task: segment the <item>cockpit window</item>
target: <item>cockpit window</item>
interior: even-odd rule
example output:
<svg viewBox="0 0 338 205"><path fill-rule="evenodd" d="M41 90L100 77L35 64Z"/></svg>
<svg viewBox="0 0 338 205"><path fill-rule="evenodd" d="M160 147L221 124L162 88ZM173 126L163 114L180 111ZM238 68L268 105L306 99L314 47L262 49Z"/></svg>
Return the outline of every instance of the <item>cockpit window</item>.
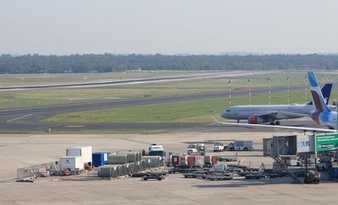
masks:
<svg viewBox="0 0 338 205"><path fill-rule="evenodd" d="M227 109L226 112L230 112L230 109Z"/></svg>

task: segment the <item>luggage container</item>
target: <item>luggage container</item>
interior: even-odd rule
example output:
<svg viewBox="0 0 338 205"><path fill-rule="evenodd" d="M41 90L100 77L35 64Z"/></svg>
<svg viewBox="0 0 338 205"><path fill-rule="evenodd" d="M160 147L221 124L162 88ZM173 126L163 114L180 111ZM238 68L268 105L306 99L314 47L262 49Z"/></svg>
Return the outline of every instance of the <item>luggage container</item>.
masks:
<svg viewBox="0 0 338 205"><path fill-rule="evenodd" d="M297 153L297 135L283 135L281 136L273 136L272 141L272 148L271 152L273 157L277 157L283 155L296 155Z"/></svg>
<svg viewBox="0 0 338 205"><path fill-rule="evenodd" d="M121 169L121 173L120 176L125 176L129 174L128 165L126 164L122 165L120 165Z"/></svg>
<svg viewBox="0 0 338 205"><path fill-rule="evenodd" d="M121 165L113 165L115 166L115 170L116 176L123 176L122 167Z"/></svg>
<svg viewBox="0 0 338 205"><path fill-rule="evenodd" d="M101 166L98 171L98 176L101 177L114 177L112 178L120 176L119 169L119 165L103 165L105 166Z"/></svg>
<svg viewBox="0 0 338 205"><path fill-rule="evenodd" d="M140 163L141 169L145 170L146 168L147 170L147 162L145 160L141 160L141 165Z"/></svg>
<svg viewBox="0 0 338 205"><path fill-rule="evenodd" d="M141 156L142 156L140 152L129 152L125 153L127 154L127 162L136 162L141 160Z"/></svg>
<svg viewBox="0 0 338 205"><path fill-rule="evenodd" d="M272 156L272 145L273 139L271 138L264 138L263 141L263 156Z"/></svg>
<svg viewBox="0 0 338 205"><path fill-rule="evenodd" d="M112 175L112 165L103 165L105 166L101 166L98 171L98 176L101 177L111 177Z"/></svg>
<svg viewBox="0 0 338 205"><path fill-rule="evenodd" d="M338 167L336 166L333 167L329 169L329 174L330 178L334 179L338 179Z"/></svg>
<svg viewBox="0 0 338 205"><path fill-rule="evenodd" d="M112 177L125 176L129 174L130 174L130 169L129 171L128 166L124 165L105 165L101 167L100 167L98 172L98 176L103 177Z"/></svg>
<svg viewBox="0 0 338 205"><path fill-rule="evenodd" d="M106 152L97 152L92 154L92 159L93 163L92 163L94 167L98 167L108 164L108 153Z"/></svg>
<svg viewBox="0 0 338 205"><path fill-rule="evenodd" d="M81 157L73 156L67 156L60 158L59 162L60 170L64 171L66 170L75 171L79 171L84 169L84 164Z"/></svg>
<svg viewBox="0 0 338 205"><path fill-rule="evenodd" d="M75 146L68 148L66 151L66 156L74 156L81 157L83 163L92 163L92 146Z"/></svg>
<svg viewBox="0 0 338 205"><path fill-rule="evenodd" d="M128 154L122 153L113 153L109 155L108 158L108 164L124 164L128 162L127 155Z"/></svg>
<svg viewBox="0 0 338 205"><path fill-rule="evenodd" d="M136 166L135 164L137 171L137 172L144 171L144 169L143 169L141 161L140 161L138 162L137 162Z"/></svg>
<svg viewBox="0 0 338 205"><path fill-rule="evenodd" d="M132 163L128 163L130 164L127 164L128 171L128 175L133 175L131 174L135 173L135 165Z"/></svg>
<svg viewBox="0 0 338 205"><path fill-rule="evenodd" d="M132 172L133 170L133 174L139 172L140 171L138 165L138 163L136 162L134 163L132 163L133 168Z"/></svg>

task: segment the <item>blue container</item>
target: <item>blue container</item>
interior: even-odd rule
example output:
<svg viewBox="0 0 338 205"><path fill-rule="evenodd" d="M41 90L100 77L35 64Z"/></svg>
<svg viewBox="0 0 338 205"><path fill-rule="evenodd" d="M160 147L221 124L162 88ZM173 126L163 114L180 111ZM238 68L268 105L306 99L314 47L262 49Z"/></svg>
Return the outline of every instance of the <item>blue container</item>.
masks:
<svg viewBox="0 0 338 205"><path fill-rule="evenodd" d="M338 179L338 167L332 167L331 169L330 167L329 174L330 178L334 179Z"/></svg>
<svg viewBox="0 0 338 205"><path fill-rule="evenodd" d="M108 162L108 153L106 152L96 152L92 154L92 158L93 166L95 167L99 167L107 164Z"/></svg>

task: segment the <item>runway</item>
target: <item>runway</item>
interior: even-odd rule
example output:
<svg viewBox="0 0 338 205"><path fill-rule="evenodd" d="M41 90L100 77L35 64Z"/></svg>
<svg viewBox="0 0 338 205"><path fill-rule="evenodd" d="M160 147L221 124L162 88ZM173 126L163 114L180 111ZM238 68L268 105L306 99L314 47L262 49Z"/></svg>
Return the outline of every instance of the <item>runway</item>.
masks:
<svg viewBox="0 0 338 205"><path fill-rule="evenodd" d="M193 123L111 123L105 124L99 123L93 123L81 125L77 124L50 124L42 122L41 119L61 113L96 110L131 106L155 104L205 99L224 97L224 92L209 92L207 93L203 93L179 96L172 96L153 98L130 99L120 100L100 100L93 102L53 105L41 107L17 108L0 110L0 130L3 132L17 133L28 132L47 132L50 128L53 130L74 131L87 130L134 130L138 129L149 130L163 130L182 129L186 130L193 129L203 130L208 129L212 129L215 131L222 131L226 130L231 131L237 131L250 130L250 128L240 128L225 126L221 126L213 124ZM233 96L240 96L247 95L247 90L237 90L232 93ZM282 92L287 90L287 87L274 87L271 92ZM255 94L267 93L268 88L257 88ZM302 126L309 126L308 122L304 122L299 125ZM293 90L304 89L301 87L294 87ZM270 130L268 129L260 128L258 131Z"/></svg>
<svg viewBox="0 0 338 205"><path fill-rule="evenodd" d="M221 97L225 97L224 91L221 92L211 92L195 94L178 96L169 96L154 98L144 98L126 99L120 100L112 99L100 100L88 102L75 103L61 104L37 107L14 108L6 109L0 109L0 119L7 121L14 118L18 118L25 115L31 115L23 120L45 117L61 113L96 110L105 109L119 107L123 107L141 105L154 104L167 103L181 101L187 101L205 99ZM240 90L238 91L233 91L232 96L240 96L247 95L247 90ZM282 92L287 90L287 87L276 87L272 88L272 92ZM268 88L258 88L255 90L255 94L260 94L268 92ZM302 89L302 87L294 87L293 90L297 90Z"/></svg>
<svg viewBox="0 0 338 205"><path fill-rule="evenodd" d="M10 86L0 87L0 91L10 91L33 90L42 89L61 88L88 88L118 86L136 85L158 83L164 83L185 81L198 80L211 79L230 78L244 76L257 75L275 73L274 71L262 72L257 71L255 72L250 71L246 72L240 71L235 71L233 72L215 72L201 73L186 75L166 76L162 77L142 78L135 79L117 80L100 80L84 82L61 83L53 84L44 84L30 85Z"/></svg>

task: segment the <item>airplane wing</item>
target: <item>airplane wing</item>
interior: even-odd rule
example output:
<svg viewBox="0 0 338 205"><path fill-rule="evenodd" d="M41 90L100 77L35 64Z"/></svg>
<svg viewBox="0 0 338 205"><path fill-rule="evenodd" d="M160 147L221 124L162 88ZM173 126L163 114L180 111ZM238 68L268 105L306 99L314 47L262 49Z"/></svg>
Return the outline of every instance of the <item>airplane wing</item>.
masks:
<svg viewBox="0 0 338 205"><path fill-rule="evenodd" d="M244 127L251 128L249 127L256 128L254 127L261 128L270 128L283 129L300 131L304 131L323 132L336 132L336 130L322 128L306 127L285 126L277 125L256 124L242 123L226 122L220 121L215 118L215 121L219 124L223 125L240 127Z"/></svg>

